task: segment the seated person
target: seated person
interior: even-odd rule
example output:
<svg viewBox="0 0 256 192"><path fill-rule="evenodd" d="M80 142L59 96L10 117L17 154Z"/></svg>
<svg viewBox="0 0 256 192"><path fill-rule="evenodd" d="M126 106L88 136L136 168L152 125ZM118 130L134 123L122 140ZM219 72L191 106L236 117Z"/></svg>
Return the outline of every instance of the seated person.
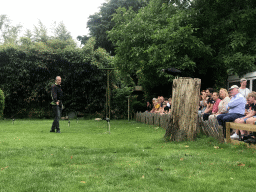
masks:
<svg viewBox="0 0 256 192"><path fill-rule="evenodd" d="M213 115L217 113L218 111L218 107L221 100L219 98L219 94L217 92L213 92L213 96L212 97L214 101L213 108L212 109L212 113ZM208 120L208 117L211 115L209 113L207 114L204 113L203 119L206 120Z"/></svg>
<svg viewBox="0 0 256 192"><path fill-rule="evenodd" d="M155 109L156 103L156 98L153 98L152 101L152 106L153 104L152 109L150 112L153 113L155 112L156 108Z"/></svg>
<svg viewBox="0 0 256 192"><path fill-rule="evenodd" d="M164 109L166 113L170 113L171 111L171 99L172 98L168 99L166 103L166 107Z"/></svg>
<svg viewBox="0 0 256 192"><path fill-rule="evenodd" d="M150 112L152 109L152 107L149 101L147 101L146 112Z"/></svg>
<svg viewBox="0 0 256 192"><path fill-rule="evenodd" d="M255 116L256 114L255 104L256 102L256 93L254 92L250 93L249 93L247 97L247 103L245 109L245 116L241 118L236 119L234 122L235 123L247 123L247 120L251 117ZM248 132L241 130L236 129L238 130L233 130L236 132L231 136L229 137L232 139L238 139L241 141L243 141ZM239 132L241 132L241 139L240 140L239 138ZM250 120L249 121L250 123Z"/></svg>
<svg viewBox="0 0 256 192"><path fill-rule="evenodd" d="M167 102L167 106L170 110L172 103L172 98L169 98Z"/></svg>
<svg viewBox="0 0 256 192"><path fill-rule="evenodd" d="M226 108L228 103L230 100L228 93L228 91L226 89L222 88L221 88L219 92L219 96L221 100L218 106L218 112L214 114L209 116L209 119L213 119L217 117L220 113L221 114L227 113L227 108Z"/></svg>
<svg viewBox="0 0 256 192"><path fill-rule="evenodd" d="M208 120L209 115L212 113L212 109L213 107L214 101L212 97L213 93L214 92L212 88L209 88L206 90L207 98L208 96L207 101L207 106L205 110L202 114L203 114L203 120Z"/></svg>
<svg viewBox="0 0 256 192"><path fill-rule="evenodd" d="M163 107L163 102L165 101L163 96L160 96L158 102L159 100L160 107Z"/></svg>
<svg viewBox="0 0 256 192"><path fill-rule="evenodd" d="M160 106L160 104L157 98L155 101L155 107L154 105L155 110L154 108L154 113L155 113L159 112Z"/></svg>
<svg viewBox="0 0 256 192"><path fill-rule="evenodd" d="M248 96L247 98L247 103L245 109L245 115L249 114L253 109L255 104L251 99L250 100Z"/></svg>
<svg viewBox="0 0 256 192"><path fill-rule="evenodd" d="M246 100L239 92L239 88L237 85L233 85L229 90L231 91L232 97L230 101L227 106L228 113L218 115L217 118L219 125L223 126L223 132L225 138L226 136L226 122L232 122L236 120L237 118L241 118L245 116L244 114L245 110Z"/></svg>
<svg viewBox="0 0 256 192"><path fill-rule="evenodd" d="M167 103L165 102L163 102L163 107L160 107L159 112L162 116L162 114L167 114L168 112L168 110L166 110L167 106Z"/></svg>
<svg viewBox="0 0 256 192"><path fill-rule="evenodd" d="M202 90L201 92L199 105L199 109L198 113L203 113L206 108L207 104L206 98L206 94L205 90Z"/></svg>

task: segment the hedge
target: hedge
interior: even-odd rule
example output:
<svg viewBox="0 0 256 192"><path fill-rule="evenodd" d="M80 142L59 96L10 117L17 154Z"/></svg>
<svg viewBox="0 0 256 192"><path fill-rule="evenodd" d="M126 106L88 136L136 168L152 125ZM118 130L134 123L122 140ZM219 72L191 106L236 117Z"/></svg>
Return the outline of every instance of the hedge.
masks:
<svg viewBox="0 0 256 192"><path fill-rule="evenodd" d="M4 93L0 88L0 119L4 118L3 117L3 113L5 105L5 100Z"/></svg>

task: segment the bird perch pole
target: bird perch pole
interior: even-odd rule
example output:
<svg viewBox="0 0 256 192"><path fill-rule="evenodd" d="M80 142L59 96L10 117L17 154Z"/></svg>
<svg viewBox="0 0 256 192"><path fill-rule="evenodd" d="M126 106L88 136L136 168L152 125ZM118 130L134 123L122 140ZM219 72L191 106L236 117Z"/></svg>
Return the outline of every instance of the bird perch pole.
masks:
<svg viewBox="0 0 256 192"><path fill-rule="evenodd" d="M98 68L102 70L107 70L107 82L106 97L106 118L109 118L110 120L110 84L109 80L110 70L114 70L114 68Z"/></svg>
<svg viewBox="0 0 256 192"><path fill-rule="evenodd" d="M130 95L128 98L128 122L130 120L129 116L130 110Z"/></svg>

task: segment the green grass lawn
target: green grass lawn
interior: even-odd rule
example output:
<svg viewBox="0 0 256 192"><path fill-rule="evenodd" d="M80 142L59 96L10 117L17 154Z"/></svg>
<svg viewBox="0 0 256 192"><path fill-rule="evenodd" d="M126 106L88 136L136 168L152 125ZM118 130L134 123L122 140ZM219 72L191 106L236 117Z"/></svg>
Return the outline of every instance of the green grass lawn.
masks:
<svg viewBox="0 0 256 192"><path fill-rule="evenodd" d="M49 132L53 120L16 120L13 126L12 120L2 120L0 124L0 192L8 191L12 192L21 191L27 192L50 191L143 191L203 191L255 191L256 158L255 149L248 149L243 145L237 146L229 144L220 144L214 139L201 136L194 142L171 142L167 143L162 139L166 130L132 121L122 120L111 121L111 135L107 131L107 121L81 120L77 123L74 119L69 127L67 121L60 121L61 134Z"/></svg>

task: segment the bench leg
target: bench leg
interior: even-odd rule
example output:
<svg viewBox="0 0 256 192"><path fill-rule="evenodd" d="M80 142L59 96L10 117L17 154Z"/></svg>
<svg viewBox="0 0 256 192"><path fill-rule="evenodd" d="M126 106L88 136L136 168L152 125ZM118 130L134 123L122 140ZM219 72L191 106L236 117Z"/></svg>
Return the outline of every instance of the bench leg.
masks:
<svg viewBox="0 0 256 192"><path fill-rule="evenodd" d="M230 134L230 122L226 122L226 141L227 143L231 143Z"/></svg>

